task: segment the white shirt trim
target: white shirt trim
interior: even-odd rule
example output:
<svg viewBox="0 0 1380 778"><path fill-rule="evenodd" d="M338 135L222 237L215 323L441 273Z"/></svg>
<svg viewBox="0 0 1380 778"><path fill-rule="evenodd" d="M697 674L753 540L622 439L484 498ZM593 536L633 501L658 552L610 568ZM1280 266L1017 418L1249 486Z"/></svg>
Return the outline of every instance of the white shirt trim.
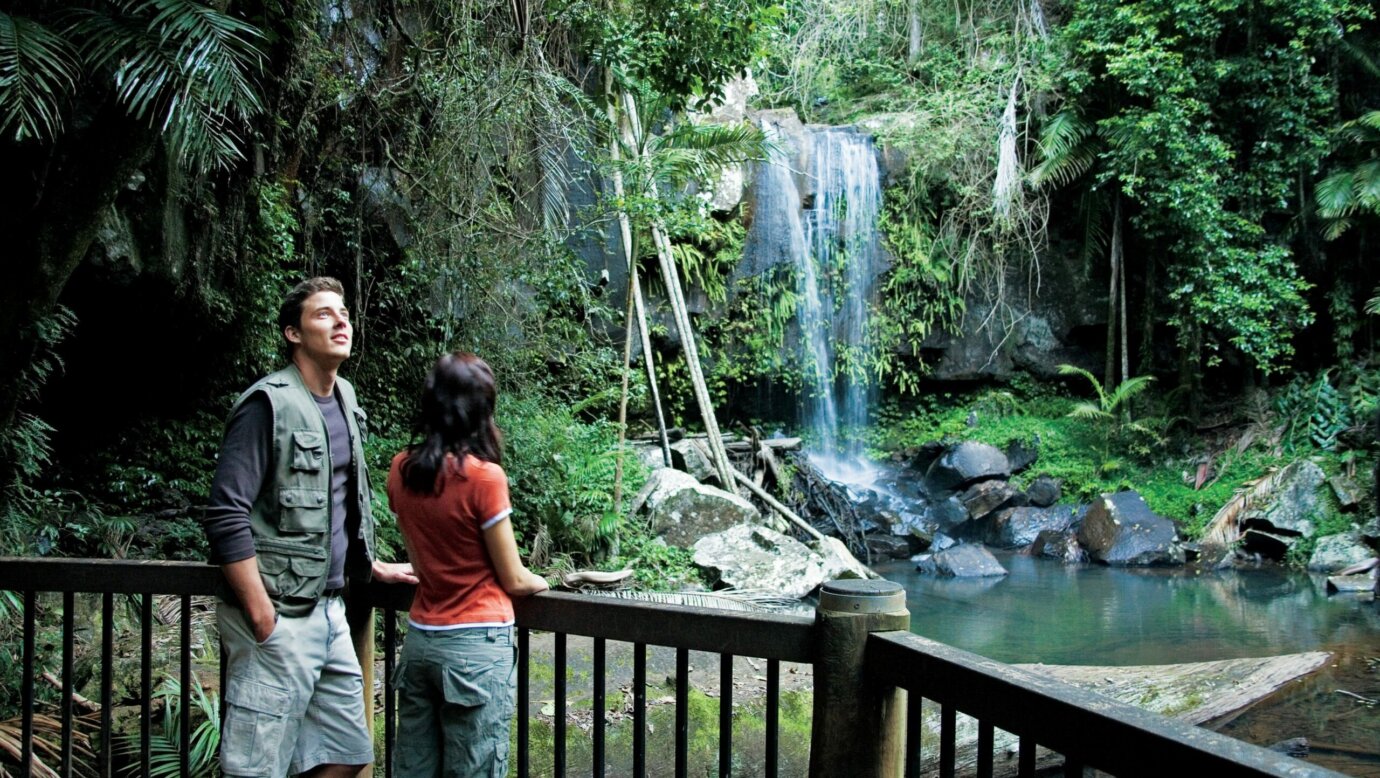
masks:
<svg viewBox="0 0 1380 778"><path fill-rule="evenodd" d="M486 530L509 516L512 511L511 507L505 509L493 517L483 522L480 526L481 530Z"/></svg>
<svg viewBox="0 0 1380 778"><path fill-rule="evenodd" d="M435 626L437 625L422 625L409 618L408 622L410 627L416 629L423 631L447 631L463 629L488 628L513 626L515 622L511 620L504 622L482 622Z"/></svg>

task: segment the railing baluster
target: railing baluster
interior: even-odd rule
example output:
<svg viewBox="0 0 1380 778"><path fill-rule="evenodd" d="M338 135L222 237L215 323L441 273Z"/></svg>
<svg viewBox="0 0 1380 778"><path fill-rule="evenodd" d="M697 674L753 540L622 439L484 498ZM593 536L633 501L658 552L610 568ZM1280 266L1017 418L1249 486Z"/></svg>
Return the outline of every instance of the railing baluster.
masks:
<svg viewBox="0 0 1380 778"><path fill-rule="evenodd" d="M74 592L63 592L63 608L62 631L63 638L62 657L62 700L60 705L62 726L60 775L64 778L70 778L73 772L73 696L74 619L75 601Z"/></svg>
<svg viewBox="0 0 1380 778"><path fill-rule="evenodd" d="M979 721L976 761L976 772L977 778L991 778L993 771L994 729L993 724L987 721Z"/></svg>
<svg viewBox="0 0 1380 778"><path fill-rule="evenodd" d="M100 751L98 769L100 775L107 778L113 774L112 713L113 651L114 593L105 591L102 598L101 674L100 702L101 706L100 717ZM222 689L224 688L222 668Z"/></svg>
<svg viewBox="0 0 1380 778"><path fill-rule="evenodd" d="M684 648L676 648L675 704L675 777L680 778L688 777L688 734L689 724L688 719L689 685L688 681L689 663L689 651Z"/></svg>
<svg viewBox="0 0 1380 778"><path fill-rule="evenodd" d="M922 735L922 727L924 700L923 696L918 688L910 688L907 695L907 726L905 746L905 778L919 778L923 744Z"/></svg>
<svg viewBox="0 0 1380 778"><path fill-rule="evenodd" d="M732 755L732 710L733 654L720 654L720 704L719 727L719 766L718 775L722 778L729 778L731 773Z"/></svg>
<svg viewBox="0 0 1380 778"><path fill-rule="evenodd" d="M634 665L633 688L634 707L633 716L634 735L633 740L633 774L639 778L646 775L646 659L647 649L645 643L637 642L634 646Z"/></svg>
<svg viewBox="0 0 1380 778"><path fill-rule="evenodd" d="M945 703L940 705L940 762L939 766L941 778L954 778L956 766L956 710L951 704Z"/></svg>
<svg viewBox="0 0 1380 778"><path fill-rule="evenodd" d="M1018 753L1018 775L1022 778L1031 778L1035 775L1036 757L1035 749L1036 745L1034 739L1026 736L1021 736L1019 740Z"/></svg>
<svg viewBox="0 0 1380 778"><path fill-rule="evenodd" d="M554 636L554 673L553 686L554 706L553 729L553 775L557 778L564 778L566 769L566 706L567 642L565 633L557 632Z"/></svg>
<svg viewBox="0 0 1380 778"><path fill-rule="evenodd" d="M181 692L181 705L179 726L180 730L180 764L181 775L186 776L190 775L191 727L191 693L193 682L191 663L191 634L192 620L191 595L182 595L180 606L180 634L181 643L180 658Z"/></svg>
<svg viewBox="0 0 1380 778"><path fill-rule="evenodd" d="M765 775L769 778L776 778L778 772L779 742L780 684L780 662L776 659L769 659L767 669L767 695L765 759Z"/></svg>
<svg viewBox="0 0 1380 778"><path fill-rule="evenodd" d="M140 612L141 650L140 739L140 762L143 775L149 775L151 771L151 726L153 629L152 624L153 602L154 594L145 592L142 597Z"/></svg>
<svg viewBox="0 0 1380 778"><path fill-rule="evenodd" d="M385 607L383 619L385 666L384 705L385 752L388 756L385 762L384 769L385 778L391 778L393 763L392 755L396 745L396 690L393 686L394 667L396 662L396 632L397 610Z"/></svg>
<svg viewBox="0 0 1380 778"><path fill-rule="evenodd" d="M530 638L529 629L518 628L517 707L517 761L519 778L526 778L529 774L529 747L530 729L529 712L530 704L529 700L530 692L529 666Z"/></svg>
<svg viewBox="0 0 1380 778"><path fill-rule="evenodd" d="M20 765L21 775L31 775L33 758L34 712L35 699L34 680L36 624L36 591L24 591L23 596L23 627L21 701L22 705L21 722L21 756Z"/></svg>
<svg viewBox="0 0 1380 778"><path fill-rule="evenodd" d="M605 770L606 668L606 643L604 638L595 638L593 642L593 666L592 715L593 743L592 754L592 775L596 778L603 778Z"/></svg>

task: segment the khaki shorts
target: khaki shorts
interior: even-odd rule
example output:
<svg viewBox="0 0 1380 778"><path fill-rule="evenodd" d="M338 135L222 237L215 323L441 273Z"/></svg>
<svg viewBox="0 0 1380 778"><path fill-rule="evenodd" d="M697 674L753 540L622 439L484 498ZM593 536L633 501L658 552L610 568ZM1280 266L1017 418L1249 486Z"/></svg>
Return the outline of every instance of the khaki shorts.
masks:
<svg viewBox="0 0 1380 778"><path fill-rule="evenodd" d="M226 665L225 712L221 742L221 771L228 778L272 778L301 773L324 764L364 765L373 761L372 739L365 721L362 674L351 639L343 602L338 596L321 599L308 617L279 619L272 634L262 644L256 643L241 608L220 602L217 615Z"/></svg>
<svg viewBox="0 0 1380 778"><path fill-rule="evenodd" d="M409 629L395 673L395 687L398 691L398 729L393 762L395 774L403 778L501 778L507 774L510 730L515 708L515 653L512 627L483 627L436 631Z"/></svg>

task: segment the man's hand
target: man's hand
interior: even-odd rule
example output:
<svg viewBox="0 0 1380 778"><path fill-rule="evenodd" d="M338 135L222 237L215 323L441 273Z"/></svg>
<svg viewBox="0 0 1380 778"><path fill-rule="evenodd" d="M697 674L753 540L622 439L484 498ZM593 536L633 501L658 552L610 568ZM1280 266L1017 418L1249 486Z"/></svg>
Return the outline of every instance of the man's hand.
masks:
<svg viewBox="0 0 1380 778"><path fill-rule="evenodd" d="M277 613L264 587L259 574L256 557L249 558L222 565L222 570L230 586L239 601L257 642L263 643L270 637L276 625Z"/></svg>
<svg viewBox="0 0 1380 778"><path fill-rule="evenodd" d="M388 563L376 560L372 564L373 579L383 583L397 583L418 584L419 581L413 571L412 563Z"/></svg>

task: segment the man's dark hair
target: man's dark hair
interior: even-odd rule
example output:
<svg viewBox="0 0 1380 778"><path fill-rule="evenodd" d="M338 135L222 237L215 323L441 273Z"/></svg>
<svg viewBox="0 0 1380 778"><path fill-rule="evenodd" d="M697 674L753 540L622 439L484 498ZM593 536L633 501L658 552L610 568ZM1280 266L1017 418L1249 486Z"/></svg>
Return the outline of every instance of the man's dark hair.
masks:
<svg viewBox="0 0 1380 778"><path fill-rule="evenodd" d="M284 330L288 327L300 328L304 304L307 299L318 292L334 292L344 297L344 287L337 279L327 276L318 276L301 281L286 294L281 304L277 319L278 331L284 342L284 348L288 357L292 355L295 345L287 339Z"/></svg>

